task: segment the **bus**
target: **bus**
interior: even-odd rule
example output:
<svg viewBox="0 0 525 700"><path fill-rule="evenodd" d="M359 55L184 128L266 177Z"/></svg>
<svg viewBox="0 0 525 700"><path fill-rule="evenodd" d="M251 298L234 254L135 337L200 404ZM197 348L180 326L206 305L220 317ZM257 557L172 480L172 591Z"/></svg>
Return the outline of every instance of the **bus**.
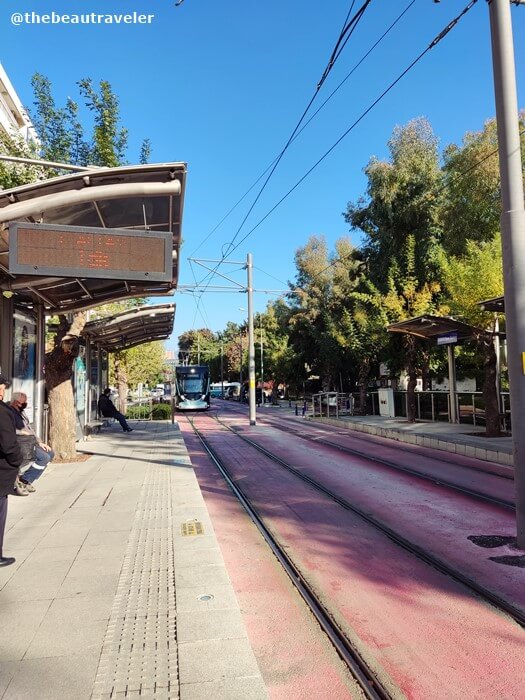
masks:
<svg viewBox="0 0 525 700"><path fill-rule="evenodd" d="M221 398L224 396L225 399L238 399L240 394L240 382L226 382L215 382L210 385L210 392L212 397L217 398Z"/></svg>
<svg viewBox="0 0 525 700"><path fill-rule="evenodd" d="M191 365L186 366L177 366L175 369L175 375L174 398L176 408L181 411L192 410L207 410L210 406L210 393L209 370L208 366Z"/></svg>

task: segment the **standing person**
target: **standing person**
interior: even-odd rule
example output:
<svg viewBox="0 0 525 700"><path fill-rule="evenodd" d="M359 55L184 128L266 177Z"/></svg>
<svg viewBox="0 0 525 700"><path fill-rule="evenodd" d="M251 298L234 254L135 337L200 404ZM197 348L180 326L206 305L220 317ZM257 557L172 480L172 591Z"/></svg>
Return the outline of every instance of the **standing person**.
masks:
<svg viewBox="0 0 525 700"><path fill-rule="evenodd" d="M120 424L124 432L130 432L133 430L129 426L124 415L117 410L110 398L110 388L105 388L98 402L98 410L99 414L106 418L111 417L115 418Z"/></svg>
<svg viewBox="0 0 525 700"><path fill-rule="evenodd" d="M15 557L3 557L3 542L7 513L7 495L13 494L15 482L18 474L18 469L23 460L21 451L17 441L15 427L12 412L3 401L5 390L11 384L4 375L0 374L0 567L7 566L15 562Z"/></svg>
<svg viewBox="0 0 525 700"><path fill-rule="evenodd" d="M20 480L25 486L28 491L32 492L36 490L32 485L42 474L44 470L55 455L51 447L39 439L31 425L25 411L27 404L27 395L22 392L14 392L8 405L13 410L16 431L20 434L30 435L34 435L37 441L34 460L23 472Z"/></svg>

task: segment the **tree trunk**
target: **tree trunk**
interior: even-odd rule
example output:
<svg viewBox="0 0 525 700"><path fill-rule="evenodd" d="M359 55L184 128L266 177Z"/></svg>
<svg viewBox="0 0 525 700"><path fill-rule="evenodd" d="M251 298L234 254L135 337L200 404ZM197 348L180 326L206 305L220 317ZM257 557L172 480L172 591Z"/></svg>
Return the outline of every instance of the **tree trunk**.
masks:
<svg viewBox="0 0 525 700"><path fill-rule="evenodd" d="M497 389L497 361L492 335L486 335L479 340L483 350L484 376L483 395L485 407L486 437L497 437L501 436L499 409L499 400Z"/></svg>
<svg viewBox="0 0 525 700"><path fill-rule="evenodd" d="M126 415L127 411L127 406L128 384L127 373L125 363L121 353L117 351L114 355L115 376L117 385L119 408L120 412Z"/></svg>
<svg viewBox="0 0 525 700"><path fill-rule="evenodd" d="M58 457L65 460L76 458L76 417L72 383L73 363L79 352L79 336L86 322L86 314L81 312L74 315L70 327L65 317L61 315L59 329L55 338L55 346L52 351L46 354L45 361L45 378L48 395L49 415L49 442Z"/></svg>
<svg viewBox="0 0 525 700"><path fill-rule="evenodd" d="M359 365L358 375L359 389L359 415L366 415L366 392L370 370L370 358L364 358Z"/></svg>
<svg viewBox="0 0 525 700"><path fill-rule="evenodd" d="M417 379L415 357L415 342L413 338L409 336L407 343L408 347L407 358L407 372L408 376L407 393L407 421L411 423L416 423L416 407L415 390L417 383Z"/></svg>

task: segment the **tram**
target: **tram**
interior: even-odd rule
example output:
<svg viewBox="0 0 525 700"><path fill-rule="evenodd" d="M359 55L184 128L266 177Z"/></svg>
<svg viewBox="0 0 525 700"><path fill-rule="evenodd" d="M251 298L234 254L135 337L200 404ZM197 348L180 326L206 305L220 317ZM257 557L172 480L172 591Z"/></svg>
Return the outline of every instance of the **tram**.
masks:
<svg viewBox="0 0 525 700"><path fill-rule="evenodd" d="M207 366L192 365L186 366L177 366L175 369L175 390L174 395L175 405L177 409L182 411L191 410L207 410L210 406L210 392L209 369Z"/></svg>

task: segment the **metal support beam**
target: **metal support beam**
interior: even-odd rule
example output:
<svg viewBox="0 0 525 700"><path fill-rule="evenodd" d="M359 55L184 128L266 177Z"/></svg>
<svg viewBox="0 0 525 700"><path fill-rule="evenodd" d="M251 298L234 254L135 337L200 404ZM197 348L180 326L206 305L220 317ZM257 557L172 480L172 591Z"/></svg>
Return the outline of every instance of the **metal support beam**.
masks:
<svg viewBox="0 0 525 700"><path fill-rule="evenodd" d="M254 336L253 303L253 268L252 253L247 253L247 293L248 319L249 353L249 417L250 425L256 425L256 406L255 383L255 359Z"/></svg>
<svg viewBox="0 0 525 700"><path fill-rule="evenodd" d="M45 390L44 368L45 354L45 312L43 304L36 307L36 328L35 381L34 404L35 411L34 416L34 428L37 435L44 440L44 412Z"/></svg>
<svg viewBox="0 0 525 700"><path fill-rule="evenodd" d="M517 543L519 548L525 549L525 315L522 310L525 297L525 215L515 70L513 41L510 6L509 0L492 0L489 4L497 123L502 205L501 225L502 237L504 286L509 375L516 503Z"/></svg>
<svg viewBox="0 0 525 700"><path fill-rule="evenodd" d="M455 346L450 343L447 347L449 378L449 388L450 410L450 423L457 423L458 421L456 399L456 379L455 356Z"/></svg>

